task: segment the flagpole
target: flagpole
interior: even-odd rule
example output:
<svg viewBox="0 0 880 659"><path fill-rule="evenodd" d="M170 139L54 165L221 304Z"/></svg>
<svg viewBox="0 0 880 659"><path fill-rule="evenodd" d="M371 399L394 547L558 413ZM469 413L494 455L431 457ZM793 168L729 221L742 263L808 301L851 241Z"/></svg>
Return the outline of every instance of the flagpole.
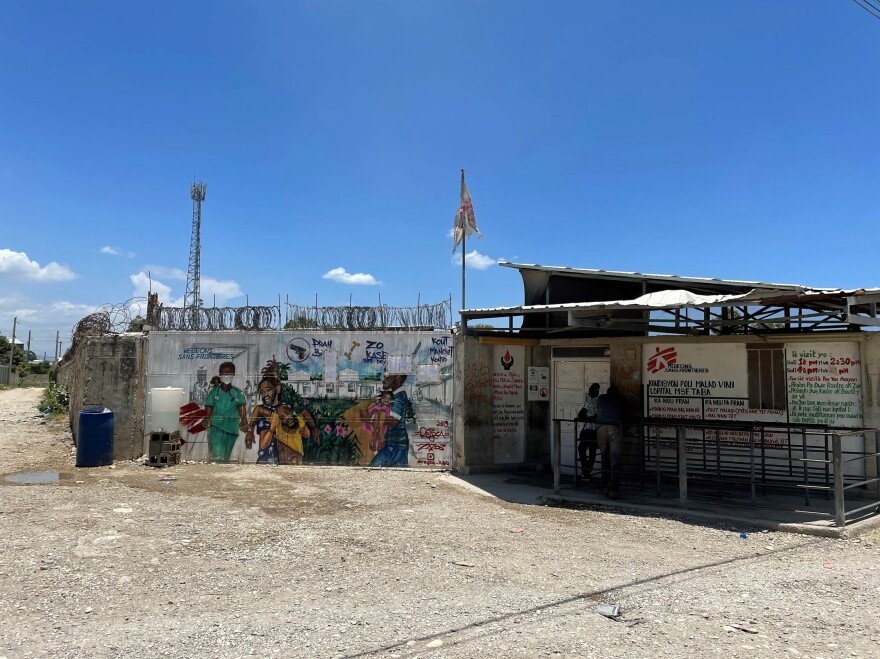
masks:
<svg viewBox="0 0 880 659"><path fill-rule="evenodd" d="M467 223L465 219L465 227L462 233L462 294L461 309L466 309L466 255ZM466 326L466 320L460 311L461 332L464 333ZM464 168L461 171L461 179L462 189L464 186Z"/></svg>

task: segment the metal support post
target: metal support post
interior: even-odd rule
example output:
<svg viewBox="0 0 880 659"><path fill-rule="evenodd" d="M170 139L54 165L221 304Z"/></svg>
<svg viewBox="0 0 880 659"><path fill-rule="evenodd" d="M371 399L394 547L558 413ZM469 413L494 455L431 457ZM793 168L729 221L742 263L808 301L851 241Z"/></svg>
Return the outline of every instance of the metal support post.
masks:
<svg viewBox="0 0 880 659"><path fill-rule="evenodd" d="M552 447L552 457L553 473L554 493L559 494L561 490L561 424L559 419L553 419Z"/></svg>
<svg viewBox="0 0 880 659"><path fill-rule="evenodd" d="M655 426L654 429L656 436L655 456L656 478L656 489L658 498L661 496L661 477L660 454L661 447L660 428Z"/></svg>
<svg viewBox="0 0 880 659"><path fill-rule="evenodd" d="M687 509L687 503L688 490L687 479L687 458L686 435L682 427L678 426L676 429L676 433L678 449L678 464L679 486L679 495L681 507Z"/></svg>
<svg viewBox="0 0 880 659"><path fill-rule="evenodd" d="M756 506L756 494L755 471L754 438L754 429L752 428L749 432L749 438L750 484L750 502L752 506ZM763 445L763 426L761 430L762 440Z"/></svg>
<svg viewBox="0 0 880 659"><path fill-rule="evenodd" d="M802 429L801 433L802 437L802 446L803 468L804 489L805 505L809 506L810 502L809 475L807 457L808 459L807 440L806 431Z"/></svg>
<svg viewBox="0 0 880 659"><path fill-rule="evenodd" d="M835 505L835 521L837 527L842 528L845 526L845 495L843 479L842 459L841 436L835 432L832 436L833 468L834 489Z"/></svg>

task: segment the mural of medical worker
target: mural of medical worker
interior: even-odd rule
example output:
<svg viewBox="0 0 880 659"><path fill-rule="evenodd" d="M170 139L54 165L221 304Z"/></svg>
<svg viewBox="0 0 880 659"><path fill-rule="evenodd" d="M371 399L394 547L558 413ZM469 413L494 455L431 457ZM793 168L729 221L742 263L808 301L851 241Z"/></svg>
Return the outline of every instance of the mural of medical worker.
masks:
<svg viewBox="0 0 880 659"><path fill-rule="evenodd" d="M406 415L409 404L408 397L403 385L407 379L407 375L386 375L383 380L382 389L392 391L390 411L384 419L384 424L386 428L384 436L384 445L370 462L370 466L407 466L409 441L406 426ZM371 423L369 412L365 411L362 416L362 423Z"/></svg>
<svg viewBox="0 0 880 659"><path fill-rule="evenodd" d="M208 428L208 436L210 460L218 462L228 462L239 433L249 431L246 413L246 401L242 392L231 384L235 375L235 365L231 362L223 362L219 368L219 375L212 379L213 386L207 394L205 405L206 416L203 424Z"/></svg>

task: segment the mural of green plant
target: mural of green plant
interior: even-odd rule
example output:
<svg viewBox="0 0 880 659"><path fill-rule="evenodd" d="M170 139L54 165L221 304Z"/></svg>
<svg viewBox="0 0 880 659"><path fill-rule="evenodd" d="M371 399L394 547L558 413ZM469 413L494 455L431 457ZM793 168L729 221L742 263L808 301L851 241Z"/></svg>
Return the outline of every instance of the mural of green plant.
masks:
<svg viewBox="0 0 880 659"><path fill-rule="evenodd" d="M308 412L314 420L317 427L313 429L312 437L304 441L305 462L310 463L337 464L357 464L362 456L357 441L356 435L349 429L342 416L344 412L358 403L354 400L321 398L305 399L290 384L283 384L280 397L282 402L287 404L297 413Z"/></svg>

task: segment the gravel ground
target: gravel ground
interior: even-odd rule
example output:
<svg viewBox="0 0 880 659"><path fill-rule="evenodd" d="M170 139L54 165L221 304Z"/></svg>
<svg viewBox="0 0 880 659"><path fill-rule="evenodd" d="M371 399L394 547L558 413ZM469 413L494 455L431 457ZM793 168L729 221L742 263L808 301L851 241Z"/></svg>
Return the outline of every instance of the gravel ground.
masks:
<svg viewBox="0 0 880 659"><path fill-rule="evenodd" d="M338 468L187 465L158 470L125 461L105 468L75 469L66 426L44 421L35 408L41 389L0 390L0 473L59 470L63 480L49 485L13 485L0 476L0 657L408 657L490 657L879 656L880 534L837 540L756 531L743 540L738 529L691 524L678 519L512 504L486 496L446 473ZM621 617L616 621L597 614L598 602L620 603Z"/></svg>

